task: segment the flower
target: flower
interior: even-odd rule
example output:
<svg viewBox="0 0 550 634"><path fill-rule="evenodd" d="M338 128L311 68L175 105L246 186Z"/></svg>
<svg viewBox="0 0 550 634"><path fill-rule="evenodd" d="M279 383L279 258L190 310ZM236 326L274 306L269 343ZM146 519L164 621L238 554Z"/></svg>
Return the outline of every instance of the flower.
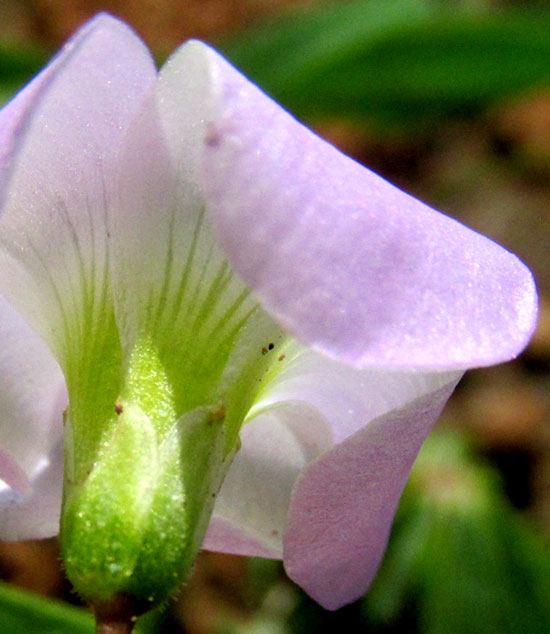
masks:
<svg viewBox="0 0 550 634"><path fill-rule="evenodd" d="M417 452L464 370L511 359L527 344L536 319L536 292L531 274L519 260L494 243L420 203L317 138L206 45L192 41L179 48L158 74L142 42L121 22L101 14L84 26L40 75L0 112L0 305L1 499L0 535L10 540L56 534L64 485L61 537L66 569L79 591L97 604L123 591L151 604L164 600L184 577L200 545L221 551L283 558L289 575L323 605L333 609L360 596L370 584L382 557L396 505ZM60 445L65 438L65 474L62 482Z"/></svg>

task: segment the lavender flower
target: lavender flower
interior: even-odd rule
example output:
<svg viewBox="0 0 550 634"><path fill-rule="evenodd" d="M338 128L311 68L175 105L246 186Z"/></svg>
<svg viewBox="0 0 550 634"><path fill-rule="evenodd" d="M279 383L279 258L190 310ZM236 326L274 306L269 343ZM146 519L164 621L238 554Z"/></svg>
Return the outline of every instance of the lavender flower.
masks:
<svg viewBox="0 0 550 634"><path fill-rule="evenodd" d="M536 292L530 272L515 257L487 239L418 202L313 135L205 44L192 41L179 48L158 74L142 42L121 22L101 14L82 28L47 68L0 112L0 398L1 537L12 540L57 534L62 494L61 537L66 569L79 592L98 605L124 593L149 606L164 600L183 581L199 548L284 559L287 573L326 608L337 608L365 592L380 563L398 500L418 450L465 369L502 362L519 354L531 335L536 317Z"/></svg>

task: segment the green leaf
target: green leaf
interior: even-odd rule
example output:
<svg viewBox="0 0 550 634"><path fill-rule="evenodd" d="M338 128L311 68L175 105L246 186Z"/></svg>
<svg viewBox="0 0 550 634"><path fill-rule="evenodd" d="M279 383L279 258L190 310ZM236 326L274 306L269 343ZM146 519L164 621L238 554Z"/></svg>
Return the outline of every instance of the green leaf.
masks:
<svg viewBox="0 0 550 634"><path fill-rule="evenodd" d="M0 44L0 105L9 99L18 88L28 81L37 73L47 60L47 54L42 50L32 45L27 44L25 45L2 41Z"/></svg>
<svg viewBox="0 0 550 634"><path fill-rule="evenodd" d="M362 0L358 2L325 5L315 11L298 13L247 31L221 45L222 50L243 71L296 114L303 117L348 116L395 124L425 123L435 117L470 114L504 97L550 84L550 12L517 10L474 12L417 0Z"/></svg>
<svg viewBox="0 0 550 634"><path fill-rule="evenodd" d="M4 583L0 583L0 632L12 634L93 634L95 627L94 619L91 613L83 608L78 608L63 602L38 596L26 591L18 589ZM161 632L166 616L162 611L156 610L143 616L139 619L135 630L136 634L153 634L157 632Z"/></svg>
<svg viewBox="0 0 550 634"><path fill-rule="evenodd" d="M0 584L0 631L12 634L92 634L94 630L93 616L84 610L56 601L42 598L25 591L18 590L5 584Z"/></svg>
<svg viewBox="0 0 550 634"><path fill-rule="evenodd" d="M550 587L550 556L546 544L512 509L501 491L498 478L492 468L482 463L458 434L447 431L432 434L426 443L414 468L400 507L384 563L364 603L365 614L376 622L387 624L396 623L413 609L423 634L484 634L488 632L542 634L550 631L550 608L548 602Z"/></svg>

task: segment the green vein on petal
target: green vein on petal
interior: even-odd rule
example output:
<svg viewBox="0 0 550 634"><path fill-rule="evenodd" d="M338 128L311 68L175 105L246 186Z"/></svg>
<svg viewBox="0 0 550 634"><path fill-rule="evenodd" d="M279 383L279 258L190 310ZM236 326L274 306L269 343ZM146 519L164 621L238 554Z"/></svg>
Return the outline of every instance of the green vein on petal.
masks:
<svg viewBox="0 0 550 634"><path fill-rule="evenodd" d="M189 205L176 196L174 201L163 209L150 212L146 229L134 236L120 230L117 236L125 235L125 242L117 241L116 251L120 258L114 262L116 283L117 317L120 326L126 374L132 359L142 358L140 374L150 376L163 374L164 395L159 394L159 400L166 401L168 391L174 419L200 406L223 408L226 419L228 451L236 441L238 430L251 403L260 377L268 361L261 351L273 339L279 340L284 337L280 329L261 310L247 288L232 272L215 239L201 202ZM155 359L156 369L145 371L144 358ZM154 419L154 406L149 398L148 415ZM129 385L136 385L135 370ZM238 398L232 396L233 391L238 391Z"/></svg>

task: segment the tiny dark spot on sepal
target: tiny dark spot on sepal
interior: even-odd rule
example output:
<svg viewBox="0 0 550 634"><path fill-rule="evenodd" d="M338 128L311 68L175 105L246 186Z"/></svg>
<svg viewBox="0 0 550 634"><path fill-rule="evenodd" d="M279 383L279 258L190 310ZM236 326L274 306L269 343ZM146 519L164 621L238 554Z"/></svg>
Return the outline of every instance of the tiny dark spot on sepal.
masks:
<svg viewBox="0 0 550 634"><path fill-rule="evenodd" d="M207 425L211 425L216 422L224 422L226 415L226 407L223 403L218 407L211 411L209 419Z"/></svg>
<svg viewBox="0 0 550 634"><path fill-rule="evenodd" d="M115 401L114 408L117 415L118 415L122 414L124 410L124 406L119 400Z"/></svg>

